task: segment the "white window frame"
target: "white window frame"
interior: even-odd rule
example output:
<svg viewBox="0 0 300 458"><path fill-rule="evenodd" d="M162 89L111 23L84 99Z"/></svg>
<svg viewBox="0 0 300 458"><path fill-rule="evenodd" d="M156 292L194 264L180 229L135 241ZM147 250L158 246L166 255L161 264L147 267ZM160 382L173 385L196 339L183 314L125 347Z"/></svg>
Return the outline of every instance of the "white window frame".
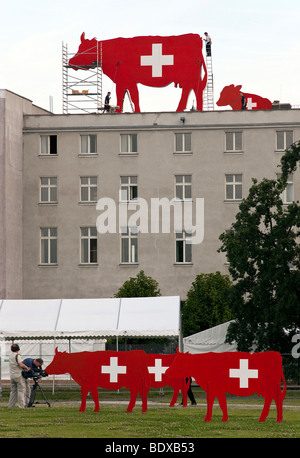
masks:
<svg viewBox="0 0 300 458"><path fill-rule="evenodd" d="M57 247L58 242L57 231L57 227L40 227L40 265L57 265L57 256L58 252Z"/></svg>
<svg viewBox="0 0 300 458"><path fill-rule="evenodd" d="M134 200L135 202L138 198L138 177L136 176L121 176L120 179L120 201L123 202L129 202Z"/></svg>
<svg viewBox="0 0 300 458"><path fill-rule="evenodd" d="M138 264L138 227L121 227L121 264ZM122 255L126 252L126 257ZM124 245L127 241L127 246Z"/></svg>
<svg viewBox="0 0 300 458"><path fill-rule="evenodd" d="M243 152L243 132L241 131L226 131L225 134L225 152L234 153L239 153ZM228 142L228 136L231 135L232 135L232 149L227 148ZM240 142L241 144L239 149L237 146L238 142L237 139L237 135L240 135L241 137Z"/></svg>
<svg viewBox="0 0 300 458"><path fill-rule="evenodd" d="M97 202L98 186L98 177L96 176L81 176L80 179L80 202L83 203L93 203ZM87 199L83 199L83 194L86 189L87 193ZM97 198L93 199L91 198L92 192L93 194L95 193ZM82 182L86 180L86 183Z"/></svg>
<svg viewBox="0 0 300 458"><path fill-rule="evenodd" d="M277 130L276 133L276 151L284 151L288 148L290 147L290 146L293 142L294 133L293 130ZM281 149L279 146L279 134L283 135L283 146ZM290 141L288 141L288 134L291 134L292 140Z"/></svg>
<svg viewBox="0 0 300 458"><path fill-rule="evenodd" d="M225 174L225 201L229 202L232 201L241 201L243 197L243 174L241 173L227 173L229 174ZM228 197L227 190L227 186L232 186L232 197ZM236 197L237 193L237 186L241 186L241 197ZM229 177L231 176L233 177L232 181L227 181L227 177ZM237 179L240 175L241 179L239 180Z"/></svg>
<svg viewBox="0 0 300 458"><path fill-rule="evenodd" d="M180 175L175 175L175 195L176 199L181 200L188 200L188 201L192 200L192 175L190 174L184 174ZM181 180L183 181L178 181Z"/></svg>
<svg viewBox="0 0 300 458"><path fill-rule="evenodd" d="M40 177L40 203L45 204L57 204L58 200L58 198L57 177ZM46 199L43 199L43 194L45 194L46 192Z"/></svg>
<svg viewBox="0 0 300 458"><path fill-rule="evenodd" d="M57 156L57 149L58 145L57 140L57 135L41 135L40 138L40 154L43 156ZM52 151L53 147L52 145L51 138L55 138L54 137L56 138L55 145L55 150L54 152Z"/></svg>
<svg viewBox="0 0 300 458"><path fill-rule="evenodd" d="M175 152L178 153L191 153L192 151L192 136L191 132L182 132L178 133L175 133Z"/></svg>
<svg viewBox="0 0 300 458"><path fill-rule="evenodd" d="M192 262L192 252L191 233L187 231L182 231L184 232L176 232L175 245L175 263L178 264L191 264ZM179 259L182 257L182 260Z"/></svg>
<svg viewBox="0 0 300 458"><path fill-rule="evenodd" d="M138 147L137 143L138 139L137 137L137 133L128 133L126 134L120 134L120 150L121 154L137 154L138 152Z"/></svg>
<svg viewBox="0 0 300 458"><path fill-rule="evenodd" d="M96 265L98 262L98 244L97 227L80 227L80 265ZM96 249L93 249L92 242L96 240ZM92 253L96 253L96 260L92 260ZM83 231L87 232L85 235ZM85 253L85 249L88 251Z"/></svg>
<svg viewBox="0 0 300 458"><path fill-rule="evenodd" d="M80 155L93 155L97 154L98 150L98 141L97 134L84 134L80 135ZM93 145L92 139L94 139L95 149L95 151L92 151L92 143ZM86 145L83 144L84 140L87 140ZM86 146L86 149L85 147L83 146Z"/></svg>

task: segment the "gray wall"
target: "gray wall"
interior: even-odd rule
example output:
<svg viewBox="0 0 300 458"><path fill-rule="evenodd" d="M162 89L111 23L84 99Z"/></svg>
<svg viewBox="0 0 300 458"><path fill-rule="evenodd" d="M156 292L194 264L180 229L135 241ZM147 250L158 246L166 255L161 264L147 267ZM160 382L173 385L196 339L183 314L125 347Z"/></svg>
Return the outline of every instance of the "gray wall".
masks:
<svg viewBox="0 0 300 458"><path fill-rule="evenodd" d="M0 266L0 298L21 298L23 293L22 289L23 285L23 262L22 258L23 250L23 229L22 225L23 217L23 119L24 112L30 114L46 112L33 105L31 101L6 90L0 90L0 190L1 194L0 207L0 251L1 255Z"/></svg>
<svg viewBox="0 0 300 458"><path fill-rule="evenodd" d="M216 252L220 246L219 235L232 224L238 208L238 202L225 202L225 173L243 173L243 197L247 194L253 178L275 178L282 153L276 151L276 129L294 130L294 140L300 139L300 110L283 111L256 111L238 112L228 111L172 113L24 116L24 133L23 228L24 253L23 258L24 298L87 297L111 297L128 278L134 276L142 269L158 281L163 295L180 295L183 299L197 274L219 271L228 273L225 256ZM121 175L138 175L138 194L149 202L154 197L173 199L175 193L175 174L192 174L192 199L205 198L205 234L203 243L193 246L193 259L191 264L179 265L175 263L175 234L139 234L139 261L137 265L128 266L120 265L120 234L98 234L98 265L81 267L79 256L79 235L81 226L95 226L99 214L94 205L79 204L79 176L98 176L98 198L111 197L117 204ZM39 266L39 227L56 226L58 230L58 266ZM58 205L39 204L39 181L41 176L58 176ZM225 153L225 130L241 130L243 134L243 153ZM98 154L93 157L80 157L80 134L96 133L98 140ZM138 155L120 155L120 133L138 133ZM40 155L40 134L58 135L58 156L44 157ZM174 136L176 132L192 132L192 154L174 154ZM300 198L300 180L298 170L294 176L295 199ZM185 118L184 125L180 119L183 114Z"/></svg>

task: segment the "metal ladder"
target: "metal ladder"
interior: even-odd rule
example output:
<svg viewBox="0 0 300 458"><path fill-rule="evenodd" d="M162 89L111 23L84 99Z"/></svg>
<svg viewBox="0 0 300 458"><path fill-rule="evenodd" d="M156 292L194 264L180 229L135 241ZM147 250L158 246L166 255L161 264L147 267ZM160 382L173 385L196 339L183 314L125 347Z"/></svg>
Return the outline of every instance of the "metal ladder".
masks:
<svg viewBox="0 0 300 458"><path fill-rule="evenodd" d="M133 113L134 111L134 106L129 92L127 88L126 89L126 90L124 94L123 101L124 103L125 95L127 94L128 99Z"/></svg>
<svg viewBox="0 0 300 458"><path fill-rule="evenodd" d="M206 87L204 91L203 106L203 111L213 111L214 109L214 100L213 79L212 58L211 54L210 56L206 56L207 79L207 83Z"/></svg>

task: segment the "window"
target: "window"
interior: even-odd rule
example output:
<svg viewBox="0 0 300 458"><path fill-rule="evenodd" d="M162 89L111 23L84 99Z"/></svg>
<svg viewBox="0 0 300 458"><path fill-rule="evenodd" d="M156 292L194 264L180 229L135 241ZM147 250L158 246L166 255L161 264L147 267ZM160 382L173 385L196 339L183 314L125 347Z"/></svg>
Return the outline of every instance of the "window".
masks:
<svg viewBox="0 0 300 458"><path fill-rule="evenodd" d="M57 155L57 136L55 135L42 135L41 138L41 154L44 155Z"/></svg>
<svg viewBox="0 0 300 458"><path fill-rule="evenodd" d="M40 202L43 203L57 203L57 177L41 177L40 180Z"/></svg>
<svg viewBox="0 0 300 458"><path fill-rule="evenodd" d="M40 256L40 260L41 264L45 264L49 265L57 263L57 228L53 227L49 228L40 228L40 241L41 245Z"/></svg>
<svg viewBox="0 0 300 458"><path fill-rule="evenodd" d="M191 236L191 234L187 232L179 232L181 233L176 233L176 263L191 263L192 261L192 245L189 240Z"/></svg>
<svg viewBox="0 0 300 458"><path fill-rule="evenodd" d="M80 177L80 198L81 202L96 202L97 200L97 177Z"/></svg>
<svg viewBox="0 0 300 458"><path fill-rule="evenodd" d="M242 198L242 174L227 174L226 177L226 184L225 199L228 200L241 200Z"/></svg>
<svg viewBox="0 0 300 458"><path fill-rule="evenodd" d="M176 133L175 136L175 151L178 152L191 152L191 133Z"/></svg>
<svg viewBox="0 0 300 458"><path fill-rule="evenodd" d="M81 135L81 154L96 154L97 152L97 135Z"/></svg>
<svg viewBox="0 0 300 458"><path fill-rule="evenodd" d="M121 134L121 153L137 153L137 134Z"/></svg>
<svg viewBox="0 0 300 458"><path fill-rule="evenodd" d="M276 150L279 151L284 151L285 149L290 147L290 146L293 142L293 131L277 131L276 134Z"/></svg>
<svg viewBox="0 0 300 458"><path fill-rule="evenodd" d="M121 176L121 201L129 201L135 199L137 199L138 195L137 176Z"/></svg>
<svg viewBox="0 0 300 458"><path fill-rule="evenodd" d="M242 132L226 132L225 135L225 141L226 143L225 148L226 152L238 152L242 151Z"/></svg>
<svg viewBox="0 0 300 458"><path fill-rule="evenodd" d="M138 245L137 228L133 227L127 228L121 228L121 263L138 263Z"/></svg>
<svg viewBox="0 0 300 458"><path fill-rule="evenodd" d="M282 192L281 197L283 204L290 204L294 202L294 191L293 174L289 174L287 181L287 184L285 190ZM277 178L280 178L280 174L279 175L278 173Z"/></svg>
<svg viewBox="0 0 300 458"><path fill-rule="evenodd" d="M97 231L96 227L81 227L81 264L93 264L97 263Z"/></svg>
<svg viewBox="0 0 300 458"><path fill-rule="evenodd" d="M192 176L190 175L176 175L175 178L175 192L176 198L182 200L191 199L192 197Z"/></svg>

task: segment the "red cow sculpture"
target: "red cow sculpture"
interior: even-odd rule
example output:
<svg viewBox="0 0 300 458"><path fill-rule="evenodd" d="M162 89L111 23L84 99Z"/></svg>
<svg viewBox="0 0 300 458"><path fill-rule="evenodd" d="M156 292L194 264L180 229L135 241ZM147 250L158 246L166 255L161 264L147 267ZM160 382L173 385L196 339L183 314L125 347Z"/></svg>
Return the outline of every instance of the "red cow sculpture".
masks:
<svg viewBox="0 0 300 458"><path fill-rule="evenodd" d="M84 412L86 407L86 400L88 392L90 391L95 405L94 411L99 411L99 402L98 387L113 390L125 387L130 390L130 401L126 412L131 412L135 405L138 392L142 399L142 412L147 412L147 398L150 387L149 373L147 367L147 357L145 352L140 350L120 352L110 351L83 352L75 353L59 352L56 347L54 359L45 369L48 374L60 374L69 373L74 380L81 386L81 405L79 411Z"/></svg>
<svg viewBox="0 0 300 458"><path fill-rule="evenodd" d="M176 111L183 111L186 107L190 91L194 89L197 105L197 110L203 110L203 92L207 82L207 73L205 61L202 52L202 38L196 34L188 34L177 36L142 36L130 38L121 38L99 41L94 38L90 40L85 38L84 32L77 52L69 61L69 66L77 70L93 68L102 56L102 70L116 85L118 112L122 111L124 97L127 89L130 94L136 112L140 112L139 97L137 84L140 83L147 86L156 87L164 87L174 82L175 87L179 86L182 90L181 98Z"/></svg>
<svg viewBox="0 0 300 458"><path fill-rule="evenodd" d="M179 378L191 376L194 377L195 381L207 394L207 410L205 421L210 421L212 416L212 410L215 397L217 397L223 414L222 421L227 421L228 417L226 397L226 393L242 396L248 396L252 394L257 393L265 398L264 406L259 421L265 421L268 414L272 399L274 399L277 407L277 422L282 422L282 405L286 390L286 384L282 368L282 359L280 354L276 352L251 353L239 352L235 352L215 353L211 352L209 353L199 354L179 353L172 366L166 371L166 375ZM281 379L283 380L284 386L283 391L281 391Z"/></svg>
<svg viewBox="0 0 300 458"><path fill-rule="evenodd" d="M157 388L161 388L165 386L169 386L174 389L172 400L171 398L170 407L174 406L177 400L179 392L180 390L182 392L183 402L183 407L186 407L187 403L187 393L189 386L189 378L187 382L185 378L174 378L166 375L166 371L172 364L176 358L177 354L147 354L148 368L149 373L150 377L150 383L151 387Z"/></svg>
<svg viewBox="0 0 300 458"><path fill-rule="evenodd" d="M234 86L233 84L225 86L221 92L219 99L216 103L219 106L227 106L227 105L231 106L233 110L241 110L241 89L242 85ZM246 99L247 105L247 110L272 109L272 102L266 98L263 98L257 95L243 92Z"/></svg>

